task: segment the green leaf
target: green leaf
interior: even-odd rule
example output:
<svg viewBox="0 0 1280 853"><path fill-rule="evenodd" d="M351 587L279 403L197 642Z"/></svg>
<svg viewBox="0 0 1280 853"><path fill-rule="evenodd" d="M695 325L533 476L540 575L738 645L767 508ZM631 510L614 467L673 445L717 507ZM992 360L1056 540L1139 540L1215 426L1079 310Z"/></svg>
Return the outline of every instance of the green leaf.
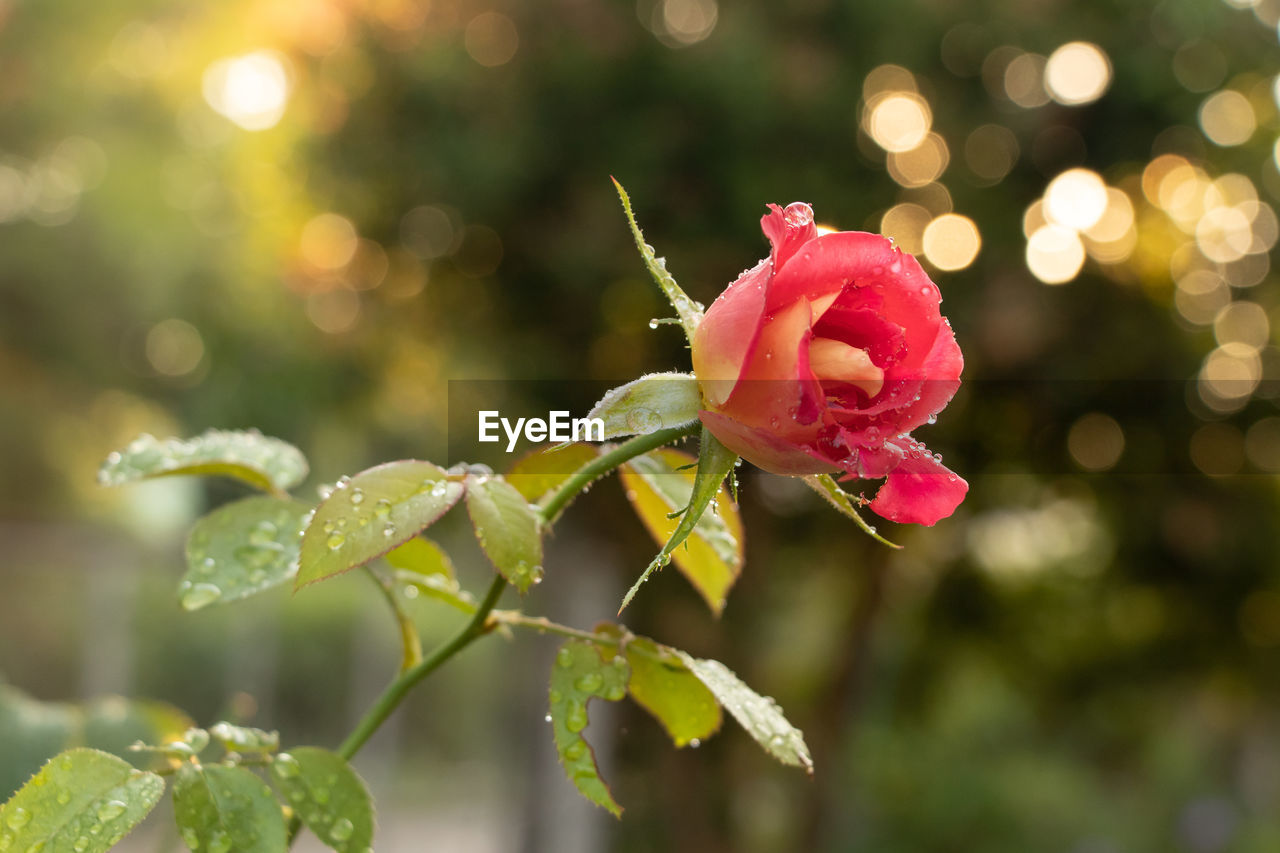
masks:
<svg viewBox="0 0 1280 853"><path fill-rule="evenodd" d="M460 587L453 564L447 554L433 541L417 536L388 553L385 558L396 571L397 580L430 597L444 602L466 613L474 613L475 602L471 595Z"/></svg>
<svg viewBox="0 0 1280 853"><path fill-rule="evenodd" d="M532 584L539 582L543 574L541 528L540 518L521 493L500 476L471 476L467 479L467 507L481 548L498 571L522 593Z"/></svg>
<svg viewBox="0 0 1280 853"><path fill-rule="evenodd" d="M593 750L581 735L588 723L587 703L594 697L616 702L626 695L628 667L624 658L615 656L606 664L593 644L584 640L570 640L559 649L552 670L549 693L550 713L556 747L567 776L587 799L619 817L622 810L600 777Z"/></svg>
<svg viewBox="0 0 1280 853"><path fill-rule="evenodd" d="M410 540L440 517L461 498L465 490L462 483L449 479L445 471L426 461L407 460L388 463L371 468L339 483L332 493L317 509L303 535L296 588L329 578L365 564Z"/></svg>
<svg viewBox="0 0 1280 853"><path fill-rule="evenodd" d="M287 831L280 804L265 783L244 767L184 764L179 770L173 788L174 815L182 838L189 849L201 853L282 853L287 850Z"/></svg>
<svg viewBox="0 0 1280 853"><path fill-rule="evenodd" d="M613 179L632 233L643 260L652 277L662 290L677 313L678 318L687 338L691 342L697 327L701 322L703 315L703 306L687 296L667 270L664 258L657 258L653 248L645 242L634 216L628 194L617 180Z"/></svg>
<svg viewBox="0 0 1280 853"><path fill-rule="evenodd" d="M124 760L100 751L80 748L71 750L55 757L0 809L0 851L55 853L99 853L110 849L148 815L165 791L164 781L157 775L137 770Z"/></svg>
<svg viewBox="0 0 1280 853"><path fill-rule="evenodd" d="M787 721L781 710L771 698L763 697L753 691L722 663L712 660L696 659L682 651L673 650L686 666L715 696L720 703L766 751L781 763L802 768L812 775L813 763L801 732Z"/></svg>
<svg viewBox="0 0 1280 853"><path fill-rule="evenodd" d="M663 429L691 424L697 420L702 401L696 378L692 374L672 373L657 373L647 375L610 391L594 406L587 418L600 418L604 423L603 438L609 439L621 436L649 434Z"/></svg>
<svg viewBox="0 0 1280 853"><path fill-rule="evenodd" d="M375 822L371 797L363 781L343 758L333 752L313 747L301 747L280 755L272 762L270 774L276 786L301 820L322 842L341 853L361 853L371 849Z"/></svg>
<svg viewBox="0 0 1280 853"><path fill-rule="evenodd" d="M395 568L425 576L437 576L456 581L456 571L448 555L433 541L420 537L415 537L389 552L385 558L389 564Z"/></svg>
<svg viewBox="0 0 1280 853"><path fill-rule="evenodd" d="M852 497L840 487L833 476L829 474L803 476L802 480L839 512L854 521L872 538L891 548L898 549L903 547L884 538L877 533L876 528L868 524L857 511Z"/></svg>
<svg viewBox="0 0 1280 853"><path fill-rule="evenodd" d="M298 449L281 440L263 436L259 431L229 431L209 430L201 435L187 440L173 438L161 440L147 434L142 435L126 447L109 455L99 471L99 483L111 486L160 476L179 475L215 475L236 478L262 490L282 493L303 481L309 471L306 459Z"/></svg>
<svg viewBox="0 0 1280 853"><path fill-rule="evenodd" d="M662 724L677 747L698 744L718 731L724 717L715 696L688 668L675 651L650 639L629 634L617 626L598 625L596 631L619 638L621 651L630 667L628 691L632 698ZM600 653L608 661L616 652L604 647Z"/></svg>
<svg viewBox="0 0 1280 853"><path fill-rule="evenodd" d="M723 610L727 593L740 574L743 562L742 527L735 505L722 485L738 458L704 428L696 473L676 470L693 462L691 456L669 449L656 451L628 462L620 472L629 500L656 541L666 544L624 597L620 611L627 606L639 588L655 570L662 568L674 557L677 566L701 594L717 615ZM673 511L682 511L678 522L667 517ZM705 512L714 500L716 506L711 513ZM687 541L687 548L676 549Z"/></svg>
<svg viewBox="0 0 1280 853"><path fill-rule="evenodd" d="M595 458L599 452L595 446L579 442L535 451L523 457L514 464L505 477L529 502L534 503L539 501L561 485L580 468Z"/></svg>
<svg viewBox="0 0 1280 853"><path fill-rule="evenodd" d="M295 576L300 550L300 534L311 506L299 501L260 496L247 498L224 506L197 521L186 543L187 571L179 587L180 600L185 610L194 611L212 604L240 600L287 582Z"/></svg>

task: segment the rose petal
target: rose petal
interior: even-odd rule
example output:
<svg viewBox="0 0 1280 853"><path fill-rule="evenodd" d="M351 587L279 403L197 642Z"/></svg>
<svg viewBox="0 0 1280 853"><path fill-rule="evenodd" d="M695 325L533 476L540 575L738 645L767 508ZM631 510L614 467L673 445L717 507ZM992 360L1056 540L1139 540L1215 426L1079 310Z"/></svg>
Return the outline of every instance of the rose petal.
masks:
<svg viewBox="0 0 1280 853"><path fill-rule="evenodd" d="M719 408L722 412L745 422L770 426L779 436L796 441L812 440L816 431L811 428L822 409L822 388L808 367L811 314L809 302L801 300L764 319L743 367L740 379L728 400Z"/></svg>
<svg viewBox="0 0 1280 853"><path fill-rule="evenodd" d="M788 223L785 211L776 204L768 204L770 213L761 218L761 229L772 244L771 259L774 273L783 267L799 248L817 236L817 230L810 215L807 223L797 226Z"/></svg>
<svg viewBox="0 0 1280 853"><path fill-rule="evenodd" d="M932 526L938 521L951 515L969 490L967 482L939 462L920 443L909 440L911 444L903 461L890 473L870 504L872 510L883 517L896 522Z"/></svg>
<svg viewBox="0 0 1280 853"><path fill-rule="evenodd" d="M719 405L728 398L741 374L745 360L758 335L764 308L766 288L770 275L768 261L762 261L755 267L746 271L721 294L710 307L695 333L692 345L692 358L694 370L713 405Z"/></svg>
<svg viewBox="0 0 1280 853"><path fill-rule="evenodd" d="M832 472L839 470L838 466L807 447L784 441L771 431L748 426L736 420L714 412L702 411L698 414L702 422L721 443L740 456L763 470L782 475L793 476Z"/></svg>
<svg viewBox="0 0 1280 853"><path fill-rule="evenodd" d="M815 302L834 290L843 289L834 306L850 309L871 308L903 327L906 363L913 366L927 353L941 323L940 292L913 257L898 250L884 237L862 232L837 232L822 235L806 243L784 268L776 272L768 288L765 310L769 312L803 297Z"/></svg>

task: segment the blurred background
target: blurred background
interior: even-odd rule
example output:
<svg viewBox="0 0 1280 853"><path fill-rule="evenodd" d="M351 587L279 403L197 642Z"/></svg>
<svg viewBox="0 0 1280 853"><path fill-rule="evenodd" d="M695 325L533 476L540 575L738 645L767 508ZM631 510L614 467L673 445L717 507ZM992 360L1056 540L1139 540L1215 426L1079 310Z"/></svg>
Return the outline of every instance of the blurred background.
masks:
<svg viewBox="0 0 1280 853"><path fill-rule="evenodd" d="M973 485L957 515L932 529L880 528L906 549L880 548L791 481L743 470L748 566L718 622L675 571L651 581L626 616L632 629L729 664L803 728L818 764L815 779L774 764L733 724L696 750L677 750L634 704L595 710L591 737L625 814L620 823L580 801L556 763L543 713L551 639L487 640L421 689L357 762L379 795L379 850L553 851L1272 851L1280 849L1280 493L1279 276L1271 269L1280 196L1278 0L903 0L899 2L688 0L228 0L219 2L0 0L0 674L0 799L22 782L67 730L102 717L128 727L118 694L172 704L204 725L226 716L283 732L285 744L335 744L396 669L396 637L373 587L356 577L185 615L177 602L184 533L197 514L244 493L229 483L176 479L105 491L95 484L98 461L142 431L162 436L256 426L307 451L315 486L385 459L414 456L447 463L448 380L614 381L689 365L676 328L647 324L666 313L632 246L608 175L628 186L647 236L691 295L706 302L767 251L757 224L767 202L809 201L824 225L887 233L931 270L966 356L966 386L923 439ZM654 548L614 484L601 484L557 526L544 582L527 606L582 627L607 618ZM489 571L456 517L439 529L472 589ZM177 833L159 816L129 842L135 850L174 849ZM452 632L456 614L425 601L413 605L429 640Z"/></svg>

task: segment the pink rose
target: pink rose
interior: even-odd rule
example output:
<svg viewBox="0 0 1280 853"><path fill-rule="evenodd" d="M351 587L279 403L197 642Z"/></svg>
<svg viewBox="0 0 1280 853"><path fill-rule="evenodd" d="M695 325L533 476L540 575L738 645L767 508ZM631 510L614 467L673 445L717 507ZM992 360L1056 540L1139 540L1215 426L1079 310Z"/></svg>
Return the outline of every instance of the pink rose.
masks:
<svg viewBox="0 0 1280 853"><path fill-rule="evenodd" d="M706 407L700 414L703 423L724 445L764 470L789 476L845 471L845 479L886 479L869 507L889 520L931 525L954 512L969 486L908 433L933 420L958 390L964 360L949 324L940 314L940 291L912 256L903 253L882 236L860 232L817 233L809 205L794 202L784 210L773 204L760 223L772 246L772 254L734 281L708 309L692 340L692 360Z"/></svg>

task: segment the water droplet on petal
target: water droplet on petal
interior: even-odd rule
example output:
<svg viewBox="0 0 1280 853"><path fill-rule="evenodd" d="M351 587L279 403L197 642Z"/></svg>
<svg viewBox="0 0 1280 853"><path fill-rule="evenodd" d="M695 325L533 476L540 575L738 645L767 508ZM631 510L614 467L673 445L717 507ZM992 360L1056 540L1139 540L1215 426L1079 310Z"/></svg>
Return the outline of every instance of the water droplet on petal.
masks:
<svg viewBox="0 0 1280 853"><path fill-rule="evenodd" d="M814 220L814 214L810 205L802 202L793 202L784 209L784 223L789 228L803 228L812 224Z"/></svg>
<svg viewBox="0 0 1280 853"><path fill-rule="evenodd" d="M341 547L345 543L346 539L344 534L340 532L335 532L330 535L326 541L327 547L331 550L336 550Z"/></svg>

